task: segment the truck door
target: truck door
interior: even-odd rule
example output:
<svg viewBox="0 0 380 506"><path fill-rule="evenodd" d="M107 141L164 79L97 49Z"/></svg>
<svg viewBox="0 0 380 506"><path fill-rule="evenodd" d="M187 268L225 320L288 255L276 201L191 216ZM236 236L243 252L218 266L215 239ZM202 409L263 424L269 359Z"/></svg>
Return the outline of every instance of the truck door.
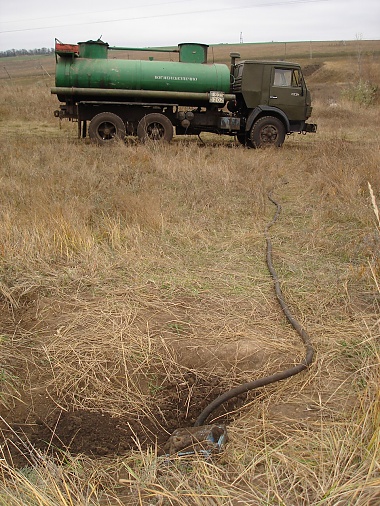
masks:
<svg viewBox="0 0 380 506"><path fill-rule="evenodd" d="M283 111L288 117L290 121L300 121L305 120L305 99L306 91L303 85L303 80L301 72L299 68L273 67L272 71L269 102L269 106L277 107Z"/></svg>

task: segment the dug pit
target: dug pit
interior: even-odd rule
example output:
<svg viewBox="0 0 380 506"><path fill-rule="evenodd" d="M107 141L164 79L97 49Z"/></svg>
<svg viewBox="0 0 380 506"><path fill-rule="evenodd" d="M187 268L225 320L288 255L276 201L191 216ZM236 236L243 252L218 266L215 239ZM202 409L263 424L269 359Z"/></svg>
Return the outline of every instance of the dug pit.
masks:
<svg viewBox="0 0 380 506"><path fill-rule="evenodd" d="M3 455L17 467L32 464L36 455L53 454L59 456L67 452L95 457L122 455L129 451L156 447L158 452L164 452L164 445L174 430L192 426L205 407L218 396L241 382L238 373L260 368L268 358L256 345L238 335L238 339L210 343L203 339L197 324L203 303L197 299L178 300L167 305L157 314L156 308L160 300L152 304L152 310L146 309L130 323L127 318L116 319L114 313L123 315L130 302L128 294L109 301L102 299L102 313L95 312L100 306L100 300L86 299L74 303L70 299L53 303L40 297L29 297L15 309L10 303L3 303L0 321L3 335L14 336L16 321L19 338L12 337L8 347L2 346L3 363L22 387L2 410L0 424ZM151 356L157 358L157 350L166 359L155 362L150 372L138 365L139 348L133 349L138 373L148 380L151 371L155 382L144 381L131 393L136 396L139 410L133 410L134 403L129 402L122 352L136 336L145 340L147 321L151 336L157 335L165 344L165 351L153 349ZM229 423L247 399L247 393L220 406L207 421L216 420L218 424ZM73 385L77 390L70 391L71 379L77 373L86 379L86 390L81 394L82 383L75 378ZM209 306L207 314L220 315L222 308ZM108 396L117 390L117 403L111 402ZM114 342L114 335L124 335L123 341ZM175 364L169 375L166 369L168 364ZM129 364L128 374L135 372ZM146 396L139 400L140 390ZM225 329L216 327L215 334ZM155 346L150 339L146 346ZM172 357L167 356L169 348L173 353ZM212 320L218 325L220 317Z"/></svg>
<svg viewBox="0 0 380 506"><path fill-rule="evenodd" d="M156 448L159 454L164 453L167 440L175 429L192 426L202 410L216 397L224 391L220 378L214 377L205 380L189 372L184 383L169 383L162 388L155 416L136 416L129 414L122 416L113 416L106 412L85 410L87 409L67 410L60 409L51 401L40 406L34 402L34 411L30 412L26 404L22 410L22 404L14 411L18 415L10 420L7 427L3 427L2 433L5 457L16 466L20 467L31 464L36 456L48 454L60 458L69 451L72 456L82 454L92 457L98 457L122 455L131 450L144 450L150 446ZM223 405L213 414L213 418L217 418L219 423L228 423L233 416L233 412L246 401L246 394Z"/></svg>

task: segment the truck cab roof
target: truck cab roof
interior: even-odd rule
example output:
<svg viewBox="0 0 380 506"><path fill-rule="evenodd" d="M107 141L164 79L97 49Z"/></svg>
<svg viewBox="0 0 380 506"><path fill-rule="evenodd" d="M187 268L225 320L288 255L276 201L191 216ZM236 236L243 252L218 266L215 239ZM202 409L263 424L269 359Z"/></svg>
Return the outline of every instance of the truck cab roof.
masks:
<svg viewBox="0 0 380 506"><path fill-rule="evenodd" d="M285 61L273 61L253 60L243 60L236 64L236 66L247 64L252 64L269 65L274 66L272 65L279 66L291 67L293 68L295 67L300 68L300 65L296 63Z"/></svg>

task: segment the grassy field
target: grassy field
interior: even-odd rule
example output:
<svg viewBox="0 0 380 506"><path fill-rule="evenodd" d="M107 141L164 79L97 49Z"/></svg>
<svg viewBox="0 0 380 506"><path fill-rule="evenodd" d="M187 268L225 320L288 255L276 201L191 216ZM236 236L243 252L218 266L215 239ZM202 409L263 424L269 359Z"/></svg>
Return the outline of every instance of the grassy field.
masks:
<svg viewBox="0 0 380 506"><path fill-rule="evenodd" d="M0 416L0 504L6 506L142 505L146 506L335 505L376 506L380 501L380 153L380 106L374 90L380 83L379 41L345 43L313 43L311 59L309 43L287 43L287 58L297 55L308 70L308 84L315 100L312 121L318 124L318 134L289 136L281 149L247 150L232 139L203 135L204 145L195 138L174 139L170 145L141 145L134 139L104 149L76 138L76 125L55 120L56 96L50 96L55 62L33 64L30 59L7 59L0 104ZM272 189L283 210L271 230L274 263L291 310L310 335L317 354L309 371L251 393L215 412L216 420L227 423L229 440L223 451L208 461L201 457L168 460L163 453L165 440L176 427L191 426L203 408L220 393L243 382L280 371L303 360L304 346L279 309L265 261L265 229L276 211L267 194ZM239 47L262 58L273 58L273 44ZM216 61L227 61L232 46L222 45L212 48Z"/></svg>

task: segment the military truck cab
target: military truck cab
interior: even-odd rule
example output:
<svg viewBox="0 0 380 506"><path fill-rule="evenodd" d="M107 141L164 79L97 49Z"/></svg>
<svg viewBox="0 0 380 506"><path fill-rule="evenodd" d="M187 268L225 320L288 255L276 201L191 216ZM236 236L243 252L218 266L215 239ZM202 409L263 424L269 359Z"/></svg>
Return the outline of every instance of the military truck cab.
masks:
<svg viewBox="0 0 380 506"><path fill-rule="evenodd" d="M234 64L238 54L232 54L231 72L233 80L232 91L236 96L236 103L228 105L230 110L247 118L244 131L237 136L242 143L256 147L266 144L282 145L285 135L295 132L316 132L317 126L313 124L307 124L306 120L311 116L312 109L311 104L311 96L304 79L299 65L287 62L273 62L249 60Z"/></svg>

